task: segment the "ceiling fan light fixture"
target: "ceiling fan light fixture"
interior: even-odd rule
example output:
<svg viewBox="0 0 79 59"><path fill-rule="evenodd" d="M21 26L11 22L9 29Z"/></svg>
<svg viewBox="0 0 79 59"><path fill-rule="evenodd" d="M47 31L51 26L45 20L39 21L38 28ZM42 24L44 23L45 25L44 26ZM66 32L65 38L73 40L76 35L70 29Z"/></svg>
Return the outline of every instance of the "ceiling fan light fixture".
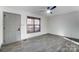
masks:
<svg viewBox="0 0 79 59"><path fill-rule="evenodd" d="M50 10L45 11L48 13L49 13L52 11Z"/></svg>
<svg viewBox="0 0 79 59"><path fill-rule="evenodd" d="M56 6L52 6L54 7L47 7L47 12L46 10L47 14L52 14L52 10L56 8Z"/></svg>

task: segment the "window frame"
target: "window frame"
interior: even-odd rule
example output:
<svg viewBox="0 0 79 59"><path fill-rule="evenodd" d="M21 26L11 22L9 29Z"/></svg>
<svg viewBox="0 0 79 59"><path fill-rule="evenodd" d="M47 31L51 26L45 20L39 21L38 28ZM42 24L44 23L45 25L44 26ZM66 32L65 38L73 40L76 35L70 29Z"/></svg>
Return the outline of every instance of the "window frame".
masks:
<svg viewBox="0 0 79 59"><path fill-rule="evenodd" d="M27 21L28 19L28 18L33 20L33 25L29 24L27 24L27 33L34 33L42 31L41 30L41 19L37 17L27 16ZM33 31L31 32L32 31L28 31L28 26L33 26ZM39 30L37 31L35 31L35 26L39 26ZM37 25L35 24L35 20L39 20L39 24Z"/></svg>

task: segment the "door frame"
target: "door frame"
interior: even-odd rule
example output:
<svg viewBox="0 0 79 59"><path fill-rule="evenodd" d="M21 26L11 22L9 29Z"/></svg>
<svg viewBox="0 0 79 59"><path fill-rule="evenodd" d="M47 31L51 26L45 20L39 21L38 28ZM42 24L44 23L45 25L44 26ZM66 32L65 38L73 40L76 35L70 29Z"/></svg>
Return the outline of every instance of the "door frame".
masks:
<svg viewBox="0 0 79 59"><path fill-rule="evenodd" d="M5 18L4 20L4 14L7 13L18 15L20 15L21 18L21 14L19 13L12 12L4 11L3 12L3 16L2 14L3 18L3 41L2 45L5 45L5 40L4 36L5 38L4 34L5 36L4 31L4 24L5 26L4 22ZM21 19L20 20L20 34L21 32ZM21 34L19 35L21 36ZM21 39L21 37L19 38Z"/></svg>

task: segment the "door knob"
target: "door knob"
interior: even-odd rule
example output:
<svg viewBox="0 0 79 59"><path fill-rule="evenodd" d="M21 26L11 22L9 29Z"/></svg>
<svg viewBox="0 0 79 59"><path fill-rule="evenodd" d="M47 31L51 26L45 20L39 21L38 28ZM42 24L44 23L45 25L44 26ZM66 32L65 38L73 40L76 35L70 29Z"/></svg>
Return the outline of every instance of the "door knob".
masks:
<svg viewBox="0 0 79 59"><path fill-rule="evenodd" d="M20 28L18 28L18 31L20 31Z"/></svg>

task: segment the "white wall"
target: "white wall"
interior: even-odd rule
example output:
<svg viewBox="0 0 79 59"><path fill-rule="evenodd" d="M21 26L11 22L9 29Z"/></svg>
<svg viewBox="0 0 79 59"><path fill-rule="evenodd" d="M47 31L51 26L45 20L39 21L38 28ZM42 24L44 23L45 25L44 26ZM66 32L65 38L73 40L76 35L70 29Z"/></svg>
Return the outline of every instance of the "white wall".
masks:
<svg viewBox="0 0 79 59"><path fill-rule="evenodd" d="M2 43L3 43L3 21L2 14L3 16L2 11L0 8L0 48Z"/></svg>
<svg viewBox="0 0 79 59"><path fill-rule="evenodd" d="M7 12L19 14L21 15L21 40L31 37L38 36L44 34L48 33L47 32L46 25L47 22L45 17L34 14L31 13L26 11L19 10L13 9L6 7L0 7L0 47L2 45L3 41L3 13L4 11ZM41 19L41 32L29 34L27 34L26 30L27 32L26 21L26 17L29 16L40 17Z"/></svg>
<svg viewBox="0 0 79 59"><path fill-rule="evenodd" d="M22 29L21 27L22 33L21 32L22 37L21 35L22 39L30 38L31 37L38 36L44 34L48 33L47 32L47 26L46 28L47 20L45 17L37 15L30 13L27 14L26 12L25 16L23 13L23 18L25 18L25 20L20 21L22 22L21 26L22 24ZM33 33L29 34L28 35L26 31L27 31L26 27L27 29L26 24L26 18L27 16L31 16L40 17L41 19L41 32Z"/></svg>
<svg viewBox="0 0 79 59"><path fill-rule="evenodd" d="M53 16L47 20L50 20L48 22L49 30L48 31L49 33L58 35L71 37L78 38L79 40L79 11L76 11L72 12L69 13L63 14Z"/></svg>

